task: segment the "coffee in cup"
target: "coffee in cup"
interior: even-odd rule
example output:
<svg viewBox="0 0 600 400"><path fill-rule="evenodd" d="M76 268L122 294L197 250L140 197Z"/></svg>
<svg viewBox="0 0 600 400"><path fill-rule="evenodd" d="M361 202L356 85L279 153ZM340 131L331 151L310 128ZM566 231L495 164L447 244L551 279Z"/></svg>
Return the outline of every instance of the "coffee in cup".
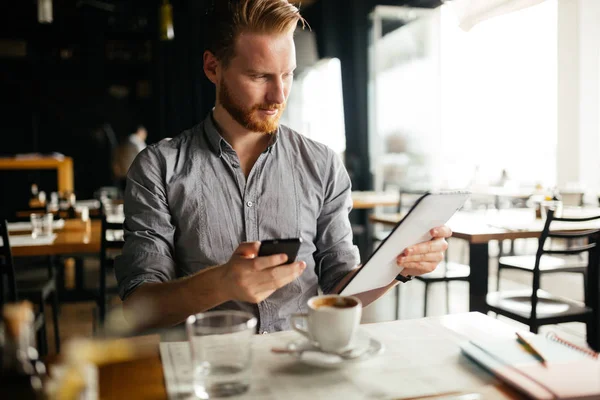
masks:
<svg viewBox="0 0 600 400"><path fill-rule="evenodd" d="M352 297L338 296L321 296L314 299L312 306L317 309L322 307L345 308L349 308L356 307L359 303L358 299Z"/></svg>
<svg viewBox="0 0 600 400"><path fill-rule="evenodd" d="M309 339L323 351L332 352L338 352L347 349L351 344L360 323L362 312L362 303L358 298L351 296L329 295L311 297L308 302L308 313L292 315L291 320L292 328ZM305 330L302 325L308 327ZM304 324L299 324L303 320Z"/></svg>

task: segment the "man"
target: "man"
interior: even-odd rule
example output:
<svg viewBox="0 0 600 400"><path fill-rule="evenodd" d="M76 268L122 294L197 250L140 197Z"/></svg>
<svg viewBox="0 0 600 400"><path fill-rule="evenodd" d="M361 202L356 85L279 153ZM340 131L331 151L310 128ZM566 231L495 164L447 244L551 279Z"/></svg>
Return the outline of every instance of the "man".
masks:
<svg viewBox="0 0 600 400"><path fill-rule="evenodd" d="M125 185L127 173L136 156L146 147L147 131L143 125L138 125L135 132L129 135L126 141L119 144L113 151L113 160L112 164L113 174L117 185L121 190L125 190Z"/></svg>
<svg viewBox="0 0 600 400"><path fill-rule="evenodd" d="M278 124L291 88L295 66L293 34L298 22L304 22L297 9L285 0L238 0L229 2L216 1L204 59L204 72L217 88L216 105L208 117L200 124L169 141L150 146L139 155L129 171L125 207L126 241L122 256L117 260L116 272L126 313L137 327L168 326L182 322L190 314L213 309L241 309L255 314L259 319L259 331L265 333L289 328L289 315L306 309L306 301L317 293L318 285L326 293L336 293L358 269L359 254L353 243L348 214L352 206L350 181L341 161L330 149ZM397 258L405 276L431 272L442 259L451 232L446 226L435 229L434 240L405 249ZM261 239L301 237L303 242L296 262L285 265L285 255L257 257ZM359 295L365 305L379 297L396 283Z"/></svg>

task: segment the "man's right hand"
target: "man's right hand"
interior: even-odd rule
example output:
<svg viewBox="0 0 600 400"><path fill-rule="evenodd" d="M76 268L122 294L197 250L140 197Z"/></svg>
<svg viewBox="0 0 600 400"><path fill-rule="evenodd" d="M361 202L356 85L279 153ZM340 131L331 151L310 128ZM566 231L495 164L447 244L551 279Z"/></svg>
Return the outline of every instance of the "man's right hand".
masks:
<svg viewBox="0 0 600 400"><path fill-rule="evenodd" d="M284 264L287 260L287 255L279 254L270 256L258 257L260 242L246 242L239 245L229 261L222 266L224 275L223 283L230 299L254 303L258 303L270 296L273 292L298 278L306 268L306 263L302 261L295 262L290 264Z"/></svg>

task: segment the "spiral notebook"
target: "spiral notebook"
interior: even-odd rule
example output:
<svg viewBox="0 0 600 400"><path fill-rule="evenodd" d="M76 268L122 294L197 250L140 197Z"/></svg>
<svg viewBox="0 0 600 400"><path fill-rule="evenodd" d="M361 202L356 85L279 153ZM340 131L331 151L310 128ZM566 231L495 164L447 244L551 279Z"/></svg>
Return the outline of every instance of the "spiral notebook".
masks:
<svg viewBox="0 0 600 400"><path fill-rule="evenodd" d="M465 342L460 345L462 352L468 357L511 386L533 399L600 399L600 361L599 354L571 343L552 333L546 336L529 334L527 338L543 355L547 362L543 364L515 339L491 340L474 340Z"/></svg>

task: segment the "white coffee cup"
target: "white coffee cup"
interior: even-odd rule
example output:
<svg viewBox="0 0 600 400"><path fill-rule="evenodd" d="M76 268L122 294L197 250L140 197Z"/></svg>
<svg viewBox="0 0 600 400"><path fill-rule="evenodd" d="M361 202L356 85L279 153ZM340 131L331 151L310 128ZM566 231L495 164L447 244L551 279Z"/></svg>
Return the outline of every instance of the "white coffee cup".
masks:
<svg viewBox="0 0 600 400"><path fill-rule="evenodd" d="M351 296L329 295L311 297L307 303L309 309L308 313L300 314L293 314L291 318L291 324L292 328L309 339L323 351L332 352L337 352L345 350L352 344L352 340L358 329L360 323L362 311L362 303L358 298ZM303 329L305 325L309 329ZM302 325L298 324L303 321Z"/></svg>

